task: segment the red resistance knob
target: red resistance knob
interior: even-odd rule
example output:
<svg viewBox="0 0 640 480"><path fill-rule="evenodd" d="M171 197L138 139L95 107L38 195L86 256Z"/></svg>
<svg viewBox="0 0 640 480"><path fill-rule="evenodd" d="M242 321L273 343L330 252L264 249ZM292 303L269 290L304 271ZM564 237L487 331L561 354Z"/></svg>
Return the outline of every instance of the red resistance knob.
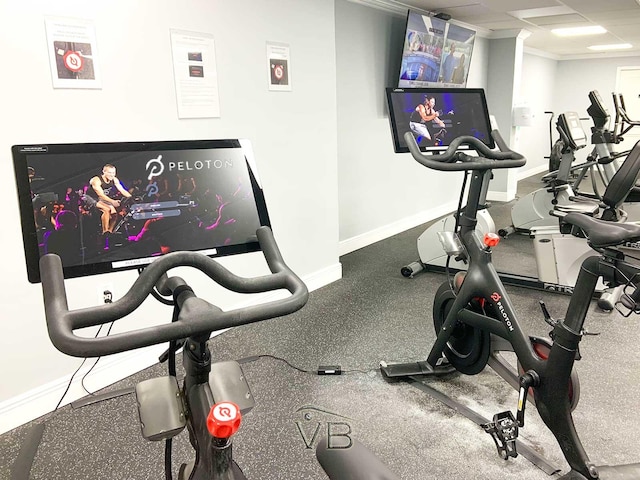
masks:
<svg viewBox="0 0 640 480"><path fill-rule="evenodd" d="M488 247L495 247L500 242L500 238L498 234L490 232L484 235L484 239L483 240L484 244Z"/></svg>
<svg viewBox="0 0 640 480"><path fill-rule="evenodd" d="M222 402L213 405L207 418L207 427L210 434L216 438L227 439L237 432L241 423L241 413L239 408L234 402Z"/></svg>

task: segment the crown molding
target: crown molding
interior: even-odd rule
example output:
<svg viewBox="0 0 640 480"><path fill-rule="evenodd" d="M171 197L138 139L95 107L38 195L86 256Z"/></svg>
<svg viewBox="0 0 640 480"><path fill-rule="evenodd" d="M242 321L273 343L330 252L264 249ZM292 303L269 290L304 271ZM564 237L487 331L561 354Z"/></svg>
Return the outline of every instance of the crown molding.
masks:
<svg viewBox="0 0 640 480"><path fill-rule="evenodd" d="M414 8L397 1L389 0L348 0L350 2L393 13L401 15L406 15L409 9L411 9L430 16L433 12L428 11Z"/></svg>
<svg viewBox="0 0 640 480"><path fill-rule="evenodd" d="M613 58L632 57L640 58L640 54L638 51L632 52L621 52L605 51L607 52L602 52L583 54L577 54L561 55L559 60L596 60Z"/></svg>
<svg viewBox="0 0 640 480"><path fill-rule="evenodd" d="M523 48L524 53L533 55L554 60L558 61L563 59L562 58L562 57L558 55L547 52L537 49L531 47L527 47L525 44L524 49Z"/></svg>
<svg viewBox="0 0 640 480"><path fill-rule="evenodd" d="M405 4L398 0L347 0L351 2L362 5L400 15L406 16L409 10L415 11L424 15L433 16L438 12L425 10ZM470 29L475 31L477 36L482 37L491 38L492 31L488 29L456 20L453 18L447 22L453 24Z"/></svg>

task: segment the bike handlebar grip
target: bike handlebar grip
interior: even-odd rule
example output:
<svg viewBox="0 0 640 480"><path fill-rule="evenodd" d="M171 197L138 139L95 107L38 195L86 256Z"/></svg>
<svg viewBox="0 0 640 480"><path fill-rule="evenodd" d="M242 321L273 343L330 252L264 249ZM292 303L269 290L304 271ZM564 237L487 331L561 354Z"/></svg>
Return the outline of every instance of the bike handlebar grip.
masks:
<svg viewBox="0 0 640 480"><path fill-rule="evenodd" d="M70 311L68 307L61 261L57 255L52 254L44 255L40 261L40 266L46 317L50 339L57 349L69 355L79 357L94 357L117 353L178 339L286 315L300 309L308 300L308 290L300 278L290 270L282 258L269 227L260 227L257 232L258 239L272 274L258 277L246 278L237 276L211 258L196 252L174 252L154 260L139 276L124 296L113 303ZM179 285L186 285L180 277L167 277L166 271L179 266L193 267L200 270L221 286L239 293L259 293L282 289L288 290L291 296L225 312L197 297L186 300L176 322L129 331L104 337L90 338L75 336L74 330L111 322L120 319L133 312L144 301L157 284L164 295Z"/></svg>
<svg viewBox="0 0 640 480"><path fill-rule="evenodd" d="M41 278L48 333L52 343L56 346L66 344L67 336L66 332L72 330L64 313L68 311L68 307L61 260L58 255L46 254L40 260L40 264ZM56 321L49 321L49 319L56 319Z"/></svg>
<svg viewBox="0 0 640 480"><path fill-rule="evenodd" d="M333 448L328 445L328 438L325 437L320 440L316 449L316 458L329 478L331 480L342 480L346 479L359 480L399 480L399 477L394 474L378 457L365 446L356 439L351 439L351 445L347 447L338 446Z"/></svg>
<svg viewBox="0 0 640 480"><path fill-rule="evenodd" d="M461 136L454 139L443 153L431 155L426 155L420 151L414 136L412 132L406 132L404 136L405 141L414 159L426 167L442 171L482 170L520 167L526 163L526 159L520 154L509 149L498 131L494 130L491 134L500 150L492 150L482 141L472 136ZM468 145L477 152L479 156L471 156L456 151L463 145Z"/></svg>

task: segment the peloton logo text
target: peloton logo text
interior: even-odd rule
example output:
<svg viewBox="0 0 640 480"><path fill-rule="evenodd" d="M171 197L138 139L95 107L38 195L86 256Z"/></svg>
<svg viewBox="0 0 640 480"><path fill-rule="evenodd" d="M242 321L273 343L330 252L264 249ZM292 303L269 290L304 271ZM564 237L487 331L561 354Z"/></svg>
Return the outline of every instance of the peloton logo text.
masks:
<svg viewBox="0 0 640 480"><path fill-rule="evenodd" d="M503 320L509 331L514 331L513 325L500 300L502 298L496 291L491 295L491 299L496 303Z"/></svg>
<svg viewBox="0 0 640 480"><path fill-rule="evenodd" d="M175 171L195 171L228 168L233 168L233 161L230 159L213 159L190 161L169 161L166 165L162 160L162 155L157 155L159 156L148 161L145 167L147 178L149 182L145 190L148 197L153 197L160 191L156 181L152 180L156 177L160 177L166 169L170 172Z"/></svg>
<svg viewBox="0 0 640 480"><path fill-rule="evenodd" d="M192 162L190 161L168 162L169 171L187 171L217 169L228 168L233 167L233 162L229 159L217 159L213 160L197 160Z"/></svg>

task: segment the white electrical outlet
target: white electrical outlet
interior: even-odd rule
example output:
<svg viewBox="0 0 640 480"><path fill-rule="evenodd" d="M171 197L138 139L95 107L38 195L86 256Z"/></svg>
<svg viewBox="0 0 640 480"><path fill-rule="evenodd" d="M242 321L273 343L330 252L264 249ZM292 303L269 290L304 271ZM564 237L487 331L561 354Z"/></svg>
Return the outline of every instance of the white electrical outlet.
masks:
<svg viewBox="0 0 640 480"><path fill-rule="evenodd" d="M113 284L109 283L100 285L97 289L97 300L99 304L109 303L114 300L114 294Z"/></svg>

